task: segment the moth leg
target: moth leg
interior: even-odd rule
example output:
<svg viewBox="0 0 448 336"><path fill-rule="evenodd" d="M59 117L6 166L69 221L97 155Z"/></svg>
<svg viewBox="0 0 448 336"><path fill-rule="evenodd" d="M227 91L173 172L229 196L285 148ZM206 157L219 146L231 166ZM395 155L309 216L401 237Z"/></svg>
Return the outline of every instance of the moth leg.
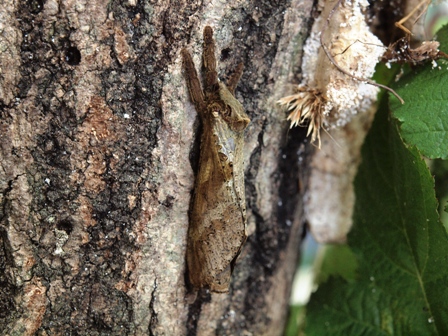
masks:
<svg viewBox="0 0 448 336"><path fill-rule="evenodd" d="M419 20L422 15L426 12L431 2L430 0L423 0L407 15L397 22L394 25L404 31L407 35L411 36L412 32L403 25L406 21L414 15L420 8L421 7L426 4L426 8L419 14L414 22L415 23Z"/></svg>
<svg viewBox="0 0 448 336"><path fill-rule="evenodd" d="M244 67L243 63L239 63L237 67L233 73L230 77L227 82L227 87L229 91L233 94L234 94L235 89L242 75Z"/></svg>
<svg viewBox="0 0 448 336"><path fill-rule="evenodd" d="M213 29L209 26L205 26L203 34L204 43L203 50L203 65L205 72L205 79L204 88L205 94L215 91L218 86L218 77L216 69L217 65L215 55L215 42L213 38Z"/></svg>
<svg viewBox="0 0 448 336"><path fill-rule="evenodd" d="M183 66L185 70L186 74L187 87L188 87L190 98L194 104L198 113L202 115L205 110L205 99L204 94L202 90L199 78L194 64L192 58L190 54L186 49L182 49L181 53L183 61Z"/></svg>

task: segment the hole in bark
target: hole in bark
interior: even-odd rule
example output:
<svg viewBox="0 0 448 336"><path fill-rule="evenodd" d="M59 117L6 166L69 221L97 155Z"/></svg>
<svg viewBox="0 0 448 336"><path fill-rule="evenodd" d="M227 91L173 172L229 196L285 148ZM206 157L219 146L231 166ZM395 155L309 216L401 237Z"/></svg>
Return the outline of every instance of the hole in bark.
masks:
<svg viewBox="0 0 448 336"><path fill-rule="evenodd" d="M81 55L79 50L75 47L69 47L66 52L65 59L66 62L70 65L77 65L80 63L81 59Z"/></svg>
<svg viewBox="0 0 448 336"><path fill-rule="evenodd" d="M43 0L29 0L28 3L28 4L30 8L30 12L34 14L37 14L41 12L43 8L44 2Z"/></svg>
<svg viewBox="0 0 448 336"><path fill-rule="evenodd" d="M62 220L61 220L56 226L58 230L62 230L66 232L69 235L73 230L73 224L70 220L66 219Z"/></svg>
<svg viewBox="0 0 448 336"><path fill-rule="evenodd" d="M222 49L221 54L220 60L223 61L224 61L228 58L229 58L231 51L231 49L229 48L224 48L226 49Z"/></svg>

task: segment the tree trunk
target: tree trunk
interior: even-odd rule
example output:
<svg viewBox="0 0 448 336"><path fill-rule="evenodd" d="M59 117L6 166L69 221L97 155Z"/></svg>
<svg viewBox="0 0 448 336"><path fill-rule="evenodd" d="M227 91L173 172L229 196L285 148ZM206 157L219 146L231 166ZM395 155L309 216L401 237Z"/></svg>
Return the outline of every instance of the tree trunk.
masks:
<svg viewBox="0 0 448 336"><path fill-rule="evenodd" d="M304 155L302 129L288 131L285 115L274 103L290 91L289 83L298 82L292 75L299 73L303 42L310 28L313 1L222 2L214 1L152 1L4 0L0 6L0 110L1 114L0 225L0 330L6 335L278 335L283 333L293 275L296 267L301 236L303 215L298 177L299 155ZM251 120L245 135L245 173L249 236L234 270L230 294L213 294L203 289L197 293L187 286L185 257L189 207L199 155L199 119L189 98L181 65L180 49L185 47L191 52L198 68L202 51L202 30L206 24L214 28L221 78L226 78L241 60L246 67L236 93Z"/></svg>

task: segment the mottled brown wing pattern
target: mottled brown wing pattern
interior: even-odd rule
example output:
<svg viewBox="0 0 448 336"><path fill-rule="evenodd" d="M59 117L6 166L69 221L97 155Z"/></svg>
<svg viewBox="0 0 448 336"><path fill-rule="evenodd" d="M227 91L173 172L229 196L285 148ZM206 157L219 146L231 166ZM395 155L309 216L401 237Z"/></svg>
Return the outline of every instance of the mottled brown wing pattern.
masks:
<svg viewBox="0 0 448 336"><path fill-rule="evenodd" d="M216 141L217 137L210 133L204 133L204 137L213 136L203 140L201 154L205 151L212 155L206 155L200 166L195 192L189 231L189 248L187 252L191 283L197 287L207 287L216 292L227 292L234 261L246 239L245 224L245 215L243 170L235 169L235 164L227 160L226 156L219 151Z"/></svg>
<svg viewBox="0 0 448 336"><path fill-rule="evenodd" d="M216 69L215 48L212 29L207 26L204 30L203 72L205 80L203 92L190 54L184 49L182 53L187 82L191 99L194 103L203 124L203 132L201 139L199 169L196 179L194 197L190 215L190 222L188 236L187 259L190 283L197 288L206 287L215 292L227 292L234 263L246 239L246 212L244 194L244 175L243 154L244 130L250 121L241 105L232 94L244 68L240 65L229 81L230 90L223 84L218 82Z"/></svg>

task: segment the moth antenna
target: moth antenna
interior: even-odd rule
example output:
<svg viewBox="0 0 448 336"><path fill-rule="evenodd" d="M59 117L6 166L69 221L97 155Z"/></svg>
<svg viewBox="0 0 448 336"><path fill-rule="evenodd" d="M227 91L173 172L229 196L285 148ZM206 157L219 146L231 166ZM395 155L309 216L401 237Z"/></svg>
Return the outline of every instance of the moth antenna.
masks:
<svg viewBox="0 0 448 336"><path fill-rule="evenodd" d="M407 15L397 22L395 24L396 27L402 30L407 34L411 36L412 34L413 36L412 32L403 25L406 21L410 18L426 3L426 7L417 17L413 24L415 24L420 18L427 10L431 1L432 0L423 0Z"/></svg>
<svg viewBox="0 0 448 336"><path fill-rule="evenodd" d="M242 75L244 68L244 66L242 62L238 64L238 65L231 76L230 77L227 82L227 87L229 91L233 94L240 79Z"/></svg>
<svg viewBox="0 0 448 336"><path fill-rule="evenodd" d="M336 145L340 148L342 148L342 147L330 133L323 127L322 128L326 134L330 137L331 141L332 139Z"/></svg>
<svg viewBox="0 0 448 336"><path fill-rule="evenodd" d="M205 94L212 92L218 85L217 64L215 54L215 42L213 36L213 29L209 26L204 27L203 36L204 41L203 46L203 67L205 76Z"/></svg>
<svg viewBox="0 0 448 336"><path fill-rule="evenodd" d="M202 114L206 107L204 94L202 89L198 75L191 56L189 52L184 48L181 51L183 63L183 67L186 74L186 79L187 85L191 100L195 106L199 114Z"/></svg>

